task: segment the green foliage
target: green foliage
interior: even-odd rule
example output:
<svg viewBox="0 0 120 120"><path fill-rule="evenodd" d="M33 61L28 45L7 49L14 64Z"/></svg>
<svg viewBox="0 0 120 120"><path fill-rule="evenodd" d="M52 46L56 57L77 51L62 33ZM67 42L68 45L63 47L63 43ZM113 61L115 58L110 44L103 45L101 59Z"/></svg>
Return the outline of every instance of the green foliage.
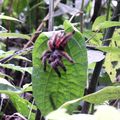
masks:
<svg viewBox="0 0 120 120"><path fill-rule="evenodd" d="M78 103L83 100L94 104L100 104L106 101L111 100L119 99L120 97L119 92L120 94L120 86L108 86L110 87L106 87L96 92L85 96L71 101L69 101L63 104L60 108L62 108L72 104L75 104L77 102Z"/></svg>
<svg viewBox="0 0 120 120"><path fill-rule="evenodd" d="M92 26L92 30L96 30L94 31L98 30L98 26L104 22L105 22L106 18L106 16L100 16L96 18L95 21Z"/></svg>
<svg viewBox="0 0 120 120"><path fill-rule="evenodd" d="M22 34L18 33L0 33L0 37L3 38L19 38L23 39L30 40L30 37L27 35Z"/></svg>
<svg viewBox="0 0 120 120"><path fill-rule="evenodd" d="M6 80L2 78L0 78L0 93L3 93L9 96L10 98L10 99L17 110L18 112L27 117L28 117L30 111L31 103L24 99L19 96L19 94L23 93L23 90L19 88L17 88L15 87ZM35 115L32 113L31 118L30 120L34 120ZM34 108L35 110L35 105Z"/></svg>
<svg viewBox="0 0 120 120"><path fill-rule="evenodd" d="M8 20L20 22L22 23L23 22L15 18L8 16L4 15L0 15L0 19Z"/></svg>
<svg viewBox="0 0 120 120"><path fill-rule="evenodd" d="M92 28L94 31L103 29L116 26L120 26L120 23L119 22L111 21L105 21L103 22L98 24Z"/></svg>
<svg viewBox="0 0 120 120"><path fill-rule="evenodd" d="M87 56L86 52L85 43L84 39L79 31L75 28L67 21L65 21L64 24L65 30L69 31L69 32L74 30L76 31L75 33L69 42L67 47L66 50L74 60L76 64L72 64L65 60L64 59L64 63L67 69L67 71L66 73L61 71L61 78L59 78L53 70L48 65L47 68L47 72L44 72L42 63L40 59L40 57L42 54L44 50L48 49L47 47L47 43L46 43L48 39L44 34L44 33L40 35L35 44L33 52L33 72L32 76L33 88L33 93L38 107L42 112L44 115L57 108L66 101L73 99L74 99L79 96L83 96L85 84L87 79Z"/></svg>
<svg viewBox="0 0 120 120"><path fill-rule="evenodd" d="M0 66L6 68L18 71L23 72L21 73L28 72L30 75L32 72L32 67L23 67L25 68L18 66L13 65L15 64L1 64L0 62Z"/></svg>

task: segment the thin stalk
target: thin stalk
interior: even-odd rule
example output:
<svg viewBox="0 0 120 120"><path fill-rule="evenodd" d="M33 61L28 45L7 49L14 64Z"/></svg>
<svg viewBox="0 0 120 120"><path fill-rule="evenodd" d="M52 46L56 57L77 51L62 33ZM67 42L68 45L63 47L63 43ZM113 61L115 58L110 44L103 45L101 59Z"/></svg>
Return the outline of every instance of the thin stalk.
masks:
<svg viewBox="0 0 120 120"><path fill-rule="evenodd" d="M106 21L109 20L110 7L111 0L108 0L107 5L107 10Z"/></svg>
<svg viewBox="0 0 120 120"><path fill-rule="evenodd" d="M53 31L54 19L53 14L54 16L54 0L49 0L49 16L48 27L48 31Z"/></svg>
<svg viewBox="0 0 120 120"><path fill-rule="evenodd" d="M33 107L35 100L33 99L30 109L29 115L28 116L28 120L30 120L31 115Z"/></svg>
<svg viewBox="0 0 120 120"><path fill-rule="evenodd" d="M83 31L83 12L84 4L84 0L82 0L81 9L80 10L82 14L80 14L80 30L82 34Z"/></svg>

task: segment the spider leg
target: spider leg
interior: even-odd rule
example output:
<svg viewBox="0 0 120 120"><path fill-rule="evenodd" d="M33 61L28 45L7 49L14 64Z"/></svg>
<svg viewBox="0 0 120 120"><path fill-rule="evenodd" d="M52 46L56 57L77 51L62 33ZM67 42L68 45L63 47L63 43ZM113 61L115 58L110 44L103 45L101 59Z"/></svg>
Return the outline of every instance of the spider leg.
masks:
<svg viewBox="0 0 120 120"><path fill-rule="evenodd" d="M49 50L45 50L42 54L41 58L40 56L41 61L43 57L47 55L50 55L51 53L51 51Z"/></svg>
<svg viewBox="0 0 120 120"><path fill-rule="evenodd" d="M63 63L59 60L57 61L59 66L66 72L67 71L66 68Z"/></svg>
<svg viewBox="0 0 120 120"><path fill-rule="evenodd" d="M69 62L74 63L73 59L69 56L67 52L61 51L60 50L61 55L69 61Z"/></svg>
<svg viewBox="0 0 120 120"><path fill-rule="evenodd" d="M47 60L50 56L51 55L51 51L48 50L44 52L41 58L43 66L44 66L43 70L46 71L46 68Z"/></svg>
<svg viewBox="0 0 120 120"><path fill-rule="evenodd" d="M61 77L61 73L59 71L57 67L58 66L56 62L56 61L52 62L50 64L55 71L59 77Z"/></svg>
<svg viewBox="0 0 120 120"><path fill-rule="evenodd" d="M68 33L62 37L61 38L56 44L56 48L60 49L64 49L67 43L75 32L75 31Z"/></svg>
<svg viewBox="0 0 120 120"><path fill-rule="evenodd" d="M50 49L53 50L55 49L56 40L58 39L58 34L57 33L53 34L53 36L48 40L47 44Z"/></svg>
<svg viewBox="0 0 120 120"><path fill-rule="evenodd" d="M46 71L46 67L47 63L46 65L47 61L47 56L44 56L42 59L43 67L44 65L43 70Z"/></svg>

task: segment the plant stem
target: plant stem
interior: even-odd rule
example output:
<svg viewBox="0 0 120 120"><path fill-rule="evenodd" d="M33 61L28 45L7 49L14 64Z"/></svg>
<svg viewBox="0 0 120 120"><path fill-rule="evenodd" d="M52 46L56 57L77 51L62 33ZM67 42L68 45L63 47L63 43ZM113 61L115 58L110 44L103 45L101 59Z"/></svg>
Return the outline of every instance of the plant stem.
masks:
<svg viewBox="0 0 120 120"><path fill-rule="evenodd" d="M102 68L102 66L104 62L104 60L101 61L96 63L96 65L94 69L94 71L90 81L89 86L87 90L87 94L89 94L95 92L98 81L99 75ZM104 41L106 39L107 39L111 38L114 32L115 28L116 27L110 27L112 28L108 28L106 31L104 38L103 37L103 46L109 46L110 42L111 41ZM119 21L119 17L118 16L120 13L120 0L119 0L116 8L113 14L113 16L111 20L112 21ZM85 101L81 112L84 113L88 113L90 105L90 103L86 102Z"/></svg>
<svg viewBox="0 0 120 120"><path fill-rule="evenodd" d="M111 0L108 0L107 7L107 12L106 21L110 19L109 18L110 6Z"/></svg>
<svg viewBox="0 0 120 120"><path fill-rule="evenodd" d="M83 31L83 12L84 4L84 0L82 0L82 2L80 12L82 12L80 15L80 30L82 34Z"/></svg>

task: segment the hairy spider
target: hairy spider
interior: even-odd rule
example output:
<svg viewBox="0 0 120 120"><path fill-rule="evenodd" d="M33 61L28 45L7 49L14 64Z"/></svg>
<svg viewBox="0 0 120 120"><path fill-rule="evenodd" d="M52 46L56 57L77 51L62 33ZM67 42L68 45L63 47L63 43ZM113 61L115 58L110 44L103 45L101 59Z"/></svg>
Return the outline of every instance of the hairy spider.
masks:
<svg viewBox="0 0 120 120"><path fill-rule="evenodd" d="M75 31L71 32L66 34L62 32L54 34L48 41L47 44L49 48L49 49L43 52L41 59L44 66L44 71L46 71L46 67L47 63L50 64L50 65L55 71L60 78L61 76L61 74L58 68L59 67L61 67L66 73L66 68L63 63L62 60L63 57L69 61L69 62L74 63L74 62L70 56L69 56L67 52L65 52L65 48L67 44L67 43L75 32Z"/></svg>

